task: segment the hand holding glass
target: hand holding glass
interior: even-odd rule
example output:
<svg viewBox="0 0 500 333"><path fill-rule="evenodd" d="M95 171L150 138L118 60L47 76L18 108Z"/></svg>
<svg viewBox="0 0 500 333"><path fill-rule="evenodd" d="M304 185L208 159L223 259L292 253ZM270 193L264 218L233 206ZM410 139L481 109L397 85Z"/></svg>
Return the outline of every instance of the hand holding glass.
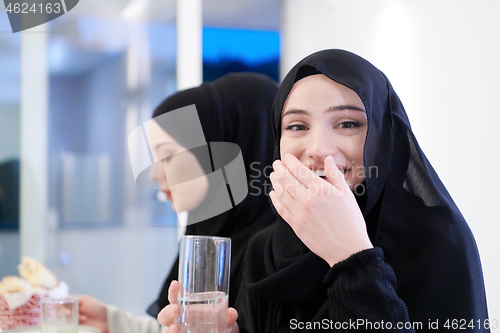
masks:
<svg viewBox="0 0 500 333"><path fill-rule="evenodd" d="M180 244L179 277L180 289L177 301L179 308L179 315L177 322L180 333L220 333L225 332L227 324L231 244L230 238L207 236L182 236Z"/></svg>

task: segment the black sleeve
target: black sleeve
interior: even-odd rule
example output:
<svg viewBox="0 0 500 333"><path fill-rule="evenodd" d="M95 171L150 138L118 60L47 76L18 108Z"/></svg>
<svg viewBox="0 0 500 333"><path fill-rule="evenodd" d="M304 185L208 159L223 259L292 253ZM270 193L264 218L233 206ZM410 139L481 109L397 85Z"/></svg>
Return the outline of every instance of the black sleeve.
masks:
<svg viewBox="0 0 500 333"><path fill-rule="evenodd" d="M382 249L374 248L361 251L338 263L331 268L327 274L324 281L328 289L328 300L330 320L330 325L334 332L415 332L410 326L408 313L405 303L396 295L396 277L391 267L385 262Z"/></svg>

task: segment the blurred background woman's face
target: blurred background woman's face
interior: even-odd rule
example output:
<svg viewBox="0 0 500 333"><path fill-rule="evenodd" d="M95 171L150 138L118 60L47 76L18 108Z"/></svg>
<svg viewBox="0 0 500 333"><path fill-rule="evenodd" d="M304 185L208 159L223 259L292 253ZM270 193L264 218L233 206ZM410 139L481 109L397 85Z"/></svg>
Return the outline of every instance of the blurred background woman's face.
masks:
<svg viewBox="0 0 500 333"><path fill-rule="evenodd" d="M358 95L352 90L335 82L322 74L306 76L295 83L290 92L282 110L282 122L280 148L281 158L289 152L299 159L302 163L321 177L325 179L324 166L324 160L328 155L332 155L338 168L344 173L345 179L352 190L365 179L363 156L363 149L367 131L367 115L363 103Z"/></svg>
<svg viewBox="0 0 500 333"><path fill-rule="evenodd" d="M195 155L182 146L158 125L155 121L151 121L149 132L149 141L155 162L151 168L149 176L151 180L156 181L160 184L160 189L165 193L167 198L172 204L174 210L178 212L185 211L190 211L196 208L204 199L208 190L208 180L200 164Z"/></svg>

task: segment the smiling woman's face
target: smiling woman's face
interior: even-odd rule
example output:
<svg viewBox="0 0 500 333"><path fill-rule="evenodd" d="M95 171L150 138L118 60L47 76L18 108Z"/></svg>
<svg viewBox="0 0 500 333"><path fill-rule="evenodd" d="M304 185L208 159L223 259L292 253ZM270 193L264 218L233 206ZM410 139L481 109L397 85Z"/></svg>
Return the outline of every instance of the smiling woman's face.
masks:
<svg viewBox="0 0 500 333"><path fill-rule="evenodd" d="M365 108L359 96L352 90L330 79L322 74L318 74L305 77L294 84L285 102L282 112L282 121L280 147L280 153L282 158L288 153L294 155L306 166L324 179L324 161L327 156L332 155L338 168L344 173L347 182L352 190L365 179L363 156L363 151L367 130L367 116Z"/></svg>
<svg viewBox="0 0 500 333"><path fill-rule="evenodd" d="M208 190L208 180L198 160L193 153L189 152L174 139L162 128L154 121L150 121L149 136L149 142L155 162L150 171L149 178L160 183L160 189L166 194L167 198L172 204L175 211L190 211L196 208L204 199Z"/></svg>

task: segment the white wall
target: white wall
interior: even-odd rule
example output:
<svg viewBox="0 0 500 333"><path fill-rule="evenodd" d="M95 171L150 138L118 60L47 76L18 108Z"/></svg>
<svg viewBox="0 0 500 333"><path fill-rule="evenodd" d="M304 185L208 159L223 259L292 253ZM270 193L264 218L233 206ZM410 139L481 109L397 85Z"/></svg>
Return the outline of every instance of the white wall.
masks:
<svg viewBox="0 0 500 333"><path fill-rule="evenodd" d="M48 120L48 78L47 57L47 35L43 27L39 26L28 32L24 31L20 32L21 36L20 61L21 66L20 77L20 91L21 95L20 112L20 227L20 254L30 256L45 263L45 223L48 212L47 206L48 198L48 166L47 162L48 142L48 132L47 128Z"/></svg>
<svg viewBox="0 0 500 333"><path fill-rule="evenodd" d="M500 2L496 0L349 0L282 0L282 76L301 59L311 53L326 48L342 48L361 55L376 65L390 78L408 113L417 139L468 222L475 236L481 256L491 319L500 319L500 264L497 257L500 247L497 236L500 232L500 218L495 214L500 198L497 188L500 184L497 167L500 161L500 151L497 146L500 138L500 132L497 128L500 121L500 114L496 98L500 89L500 23L498 17Z"/></svg>

